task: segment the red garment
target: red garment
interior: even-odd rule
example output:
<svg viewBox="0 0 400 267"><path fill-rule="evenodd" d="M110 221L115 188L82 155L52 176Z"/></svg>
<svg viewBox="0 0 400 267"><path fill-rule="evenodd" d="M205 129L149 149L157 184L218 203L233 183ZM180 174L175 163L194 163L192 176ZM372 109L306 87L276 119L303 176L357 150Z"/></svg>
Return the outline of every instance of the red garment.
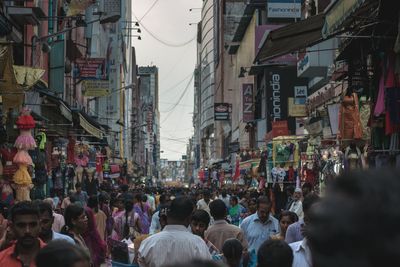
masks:
<svg viewBox="0 0 400 267"><path fill-rule="evenodd" d="M11 246L4 250L0 252L0 266L15 267L19 267L23 266L22 263L20 256L17 255L16 246L16 242L14 242ZM40 248L42 248L46 246L46 244L42 240L38 239ZM36 265L34 260L32 260L29 266L30 267L35 267Z"/></svg>
<svg viewBox="0 0 400 267"><path fill-rule="evenodd" d="M96 158L96 172L99 172L97 173L103 172L104 157L105 156L100 153L97 153Z"/></svg>
<svg viewBox="0 0 400 267"><path fill-rule="evenodd" d="M75 152L74 150L76 142L73 138L70 138L67 147L67 163L70 164L74 164L75 162Z"/></svg>
<svg viewBox="0 0 400 267"><path fill-rule="evenodd" d="M30 115L22 115L18 117L16 124L19 130L20 129L31 129L35 128L35 122L32 116Z"/></svg>
<svg viewBox="0 0 400 267"><path fill-rule="evenodd" d="M311 169L308 169L308 167L305 171L306 175L305 180L306 183L310 183L313 186L315 186L316 180L316 176L315 172Z"/></svg>
<svg viewBox="0 0 400 267"><path fill-rule="evenodd" d="M18 170L18 166L17 165L13 163L14 156L16 155L17 151L18 150L14 148L10 149L6 148L2 148L1 150L0 148L0 153L2 158L3 168L3 175L8 178L12 178L12 177L17 170Z"/></svg>
<svg viewBox="0 0 400 267"><path fill-rule="evenodd" d="M290 182L294 182L295 175L294 174L294 169L293 167L289 167L288 172L288 179Z"/></svg>

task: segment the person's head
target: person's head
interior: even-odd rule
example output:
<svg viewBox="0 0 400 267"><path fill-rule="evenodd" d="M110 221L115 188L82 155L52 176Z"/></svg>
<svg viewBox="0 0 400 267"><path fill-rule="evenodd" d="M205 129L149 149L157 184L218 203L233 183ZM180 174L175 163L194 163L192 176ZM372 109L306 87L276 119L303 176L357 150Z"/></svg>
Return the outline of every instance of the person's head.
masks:
<svg viewBox="0 0 400 267"><path fill-rule="evenodd" d="M37 267L49 267L53 266L62 267L90 267L90 260L89 258L81 248L64 240L55 240L48 243L47 246L41 249L36 256L35 262Z"/></svg>
<svg viewBox="0 0 400 267"><path fill-rule="evenodd" d="M286 189L286 193L287 195L292 197L294 193L295 189L293 186L288 186Z"/></svg>
<svg viewBox="0 0 400 267"><path fill-rule="evenodd" d="M241 243L238 239L232 238L231 239L227 239L224 243L222 247L222 251L224 256L225 261L228 265L230 267L239 267L241 262L243 251L243 247Z"/></svg>
<svg viewBox="0 0 400 267"><path fill-rule="evenodd" d="M204 190L203 193L203 199L207 202L210 200L211 196L211 192L208 190Z"/></svg>
<svg viewBox="0 0 400 267"><path fill-rule="evenodd" d="M249 207L249 211L252 215L253 214L257 211L257 200L256 198L252 198L249 200L248 209Z"/></svg>
<svg viewBox="0 0 400 267"><path fill-rule="evenodd" d="M188 227L190 223L190 218L193 212L194 208L194 206L190 199L185 197L176 197L171 203L170 208L167 215L168 220L168 224L184 225L184 226Z"/></svg>
<svg viewBox="0 0 400 267"><path fill-rule="evenodd" d="M162 207L159 211L159 221L161 230L163 230L166 225L168 224L167 217L168 212L169 208L169 206L166 206Z"/></svg>
<svg viewBox="0 0 400 267"><path fill-rule="evenodd" d="M293 262L293 254L292 250L288 244L284 241L278 240L268 240L263 243L260 247L257 254L257 267L291 267Z"/></svg>
<svg viewBox="0 0 400 267"><path fill-rule="evenodd" d="M27 249L32 248L37 244L37 239L39 235L40 231L40 215L39 208L34 203L26 201L22 201L17 203L12 207L10 212L11 222L11 229L17 241L20 246Z"/></svg>
<svg viewBox="0 0 400 267"><path fill-rule="evenodd" d="M124 202L124 208L127 213L131 212L133 210L134 204L133 200L129 199L126 199Z"/></svg>
<svg viewBox="0 0 400 267"><path fill-rule="evenodd" d="M230 199L230 205L233 207L237 205L238 205L238 198L236 196L232 196Z"/></svg>
<svg viewBox="0 0 400 267"><path fill-rule="evenodd" d="M80 192L81 194L82 188L82 184L79 182L78 181L75 185L76 192L79 194Z"/></svg>
<svg viewBox="0 0 400 267"><path fill-rule="evenodd" d="M269 218L270 212L272 205L270 201L267 197L263 196L261 197L259 197L257 201L257 214L261 222L266 222Z"/></svg>
<svg viewBox="0 0 400 267"><path fill-rule="evenodd" d="M227 196L227 193L225 189L224 188L221 192L221 196L224 198L228 197Z"/></svg>
<svg viewBox="0 0 400 267"><path fill-rule="evenodd" d="M113 206L117 208L120 211L124 210L124 202L125 200L123 196L118 196L114 201Z"/></svg>
<svg viewBox="0 0 400 267"><path fill-rule="evenodd" d="M100 205L105 204L109 204L110 200L110 198L109 194L105 192L101 192L98 197L98 201Z"/></svg>
<svg viewBox="0 0 400 267"><path fill-rule="evenodd" d="M192 232L192 233L201 237L204 238L204 234L208 227L210 222L210 216L206 211L202 210L196 210L192 215L191 220L191 224L190 224Z"/></svg>
<svg viewBox="0 0 400 267"><path fill-rule="evenodd" d="M306 182L306 183L303 184L302 189L302 193L304 197L305 197L312 192L312 187L311 183Z"/></svg>
<svg viewBox="0 0 400 267"><path fill-rule="evenodd" d="M302 204L304 216L304 226L306 227L309 222L310 215L310 211L313 205L314 205L320 201L320 197L318 195L314 194L310 194L306 197L305 197ZM307 229L301 229L304 231ZM305 233L304 233L305 235L307 234Z"/></svg>
<svg viewBox="0 0 400 267"><path fill-rule="evenodd" d="M55 204L53 198L47 198L43 200L45 202L51 205L52 210L55 210Z"/></svg>
<svg viewBox="0 0 400 267"><path fill-rule="evenodd" d="M129 188L129 186L125 184L121 184L123 185L120 185L119 189L121 193L125 193L128 192Z"/></svg>
<svg viewBox="0 0 400 267"><path fill-rule="evenodd" d="M301 200L302 194L302 192L301 188L296 188L293 195L293 199L296 201L297 201Z"/></svg>
<svg viewBox="0 0 400 267"><path fill-rule="evenodd" d="M88 201L87 206L96 212L98 211L99 204L98 197L95 195L91 195L88 199Z"/></svg>
<svg viewBox="0 0 400 267"><path fill-rule="evenodd" d="M282 235L285 236L288 226L298 221L298 217L296 213L289 211L285 211L280 214L279 219L280 227Z"/></svg>
<svg viewBox="0 0 400 267"><path fill-rule="evenodd" d="M49 236L52 232L52 227L54 220L53 212L51 207L49 203L44 201L39 201L37 204L39 208L40 214L40 226L41 228L40 233L40 237L44 237Z"/></svg>
<svg viewBox="0 0 400 267"><path fill-rule="evenodd" d="M66 209L64 213L65 225L67 228L78 234L82 234L83 233L87 230L88 224L88 219L84 209L82 206L75 204L70 204Z"/></svg>
<svg viewBox="0 0 400 267"><path fill-rule="evenodd" d="M168 204L168 203L170 200L169 196L166 194L164 193L160 195L159 201L161 205L165 205Z"/></svg>
<svg viewBox="0 0 400 267"><path fill-rule="evenodd" d="M349 173L335 179L327 189L326 195L317 205L313 205L309 213L309 224L307 229L308 243L312 252L312 258L314 266L323 267L344 266L361 267L400 266L400 229L398 225L400 218L400 175L399 171L392 171L385 168L373 171Z"/></svg>
<svg viewBox="0 0 400 267"><path fill-rule="evenodd" d="M222 200L218 199L212 201L209 206L211 215L215 220L222 220L226 218L227 212L227 208L225 204Z"/></svg>
<svg viewBox="0 0 400 267"><path fill-rule="evenodd" d="M136 203L141 203L143 200L143 195L141 193L137 193L134 197Z"/></svg>

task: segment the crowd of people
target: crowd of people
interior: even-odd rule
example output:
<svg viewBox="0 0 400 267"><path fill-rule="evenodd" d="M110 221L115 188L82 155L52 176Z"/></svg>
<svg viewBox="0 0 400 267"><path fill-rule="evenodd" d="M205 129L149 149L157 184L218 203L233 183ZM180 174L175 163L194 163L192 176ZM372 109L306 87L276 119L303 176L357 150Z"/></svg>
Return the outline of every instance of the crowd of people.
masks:
<svg viewBox="0 0 400 267"><path fill-rule="evenodd" d="M324 196L320 196L306 184L301 188L288 189L292 194L287 196L283 209L278 210L267 189L262 192L249 190L196 188L187 189L173 188L136 188L122 185L114 190L102 191L89 195L82 189L82 185L76 183L76 190L62 200L51 198L40 200L19 202L9 208L3 206L0 212L0 266L45 267L98 267L102 266L185 267L219 266L236 267L329 267L333 266L370 267L387 265L400 266L400 232L397 224L400 218L400 176L397 172L383 171L347 174L336 179L328 188Z"/></svg>

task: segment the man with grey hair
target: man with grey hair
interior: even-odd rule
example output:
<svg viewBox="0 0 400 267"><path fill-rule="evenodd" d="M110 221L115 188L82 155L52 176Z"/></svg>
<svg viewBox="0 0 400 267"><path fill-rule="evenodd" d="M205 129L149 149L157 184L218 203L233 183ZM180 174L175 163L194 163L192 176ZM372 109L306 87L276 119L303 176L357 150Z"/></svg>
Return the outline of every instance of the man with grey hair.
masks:
<svg viewBox="0 0 400 267"><path fill-rule="evenodd" d="M53 199L51 198L47 198L43 201L50 204L52 208L53 212L54 220L52 227L52 230L55 232L59 233L64 225L65 225L65 221L63 215L59 214L55 212L54 213L55 208L55 204Z"/></svg>

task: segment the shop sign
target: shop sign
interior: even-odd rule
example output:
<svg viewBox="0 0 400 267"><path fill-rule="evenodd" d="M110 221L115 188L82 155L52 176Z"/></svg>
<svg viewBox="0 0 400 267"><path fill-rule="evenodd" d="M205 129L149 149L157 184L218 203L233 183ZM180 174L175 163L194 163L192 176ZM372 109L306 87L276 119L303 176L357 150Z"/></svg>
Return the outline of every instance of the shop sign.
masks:
<svg viewBox="0 0 400 267"><path fill-rule="evenodd" d="M229 113L230 105L229 103L215 103L214 106L214 117L215 121L218 121L229 120L229 116L230 112Z"/></svg>
<svg viewBox="0 0 400 267"><path fill-rule="evenodd" d="M75 78L82 80L106 80L108 79L108 75L106 65L106 59L104 58L89 58L85 59L77 59L73 70L73 74Z"/></svg>
<svg viewBox="0 0 400 267"><path fill-rule="evenodd" d="M295 98L288 98L288 116L291 117L305 117L307 116L307 112L306 105L304 104L298 104L295 102Z"/></svg>
<svg viewBox="0 0 400 267"><path fill-rule="evenodd" d="M85 80L87 81L83 81L82 86L83 84L83 92L84 96L89 97L99 97L106 96L110 94L109 84L109 80Z"/></svg>
<svg viewBox="0 0 400 267"><path fill-rule="evenodd" d="M267 4L268 19L269 18L301 18L301 0L269 0Z"/></svg>
<svg viewBox="0 0 400 267"><path fill-rule="evenodd" d="M243 84L242 87L243 107L243 122L249 122L254 120L254 113L253 108L254 104L253 95L253 84Z"/></svg>
<svg viewBox="0 0 400 267"><path fill-rule="evenodd" d="M86 131L99 139L102 139L103 137L103 133L101 130L94 126L90 123L80 114L80 124L82 128L86 130Z"/></svg>
<svg viewBox="0 0 400 267"><path fill-rule="evenodd" d="M285 136L289 135L288 122L289 121L284 120L282 121L278 121L272 122L272 132L273 138L281 136Z"/></svg>
<svg viewBox="0 0 400 267"><path fill-rule="evenodd" d="M318 92L318 93L319 94L314 97L309 99L307 105L307 110L309 111L313 110L327 102L335 97L335 91L336 91L335 87L331 85L327 88L325 87L326 90Z"/></svg>

